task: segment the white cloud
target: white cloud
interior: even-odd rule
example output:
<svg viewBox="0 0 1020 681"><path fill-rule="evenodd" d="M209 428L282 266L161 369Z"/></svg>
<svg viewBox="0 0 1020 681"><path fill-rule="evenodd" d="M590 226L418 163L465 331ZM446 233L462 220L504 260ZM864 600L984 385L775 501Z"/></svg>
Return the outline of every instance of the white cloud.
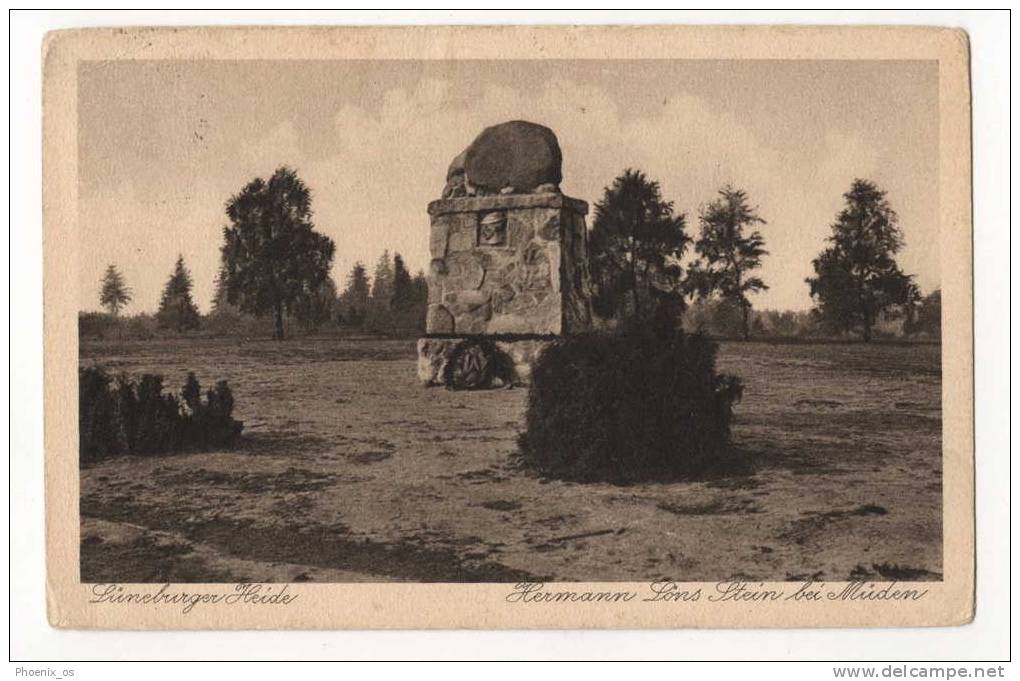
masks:
<svg viewBox="0 0 1020 681"><path fill-rule="evenodd" d="M374 115L357 106L344 107L335 117L340 155L301 166L304 178L317 191L314 203L319 227L336 239L338 246L338 276L340 284L355 259L372 264L384 247L402 252L413 267L424 267L428 260L426 203L439 197L449 163L485 126L512 119L531 120L551 127L557 133L564 156L564 192L594 203L604 186L626 167L638 167L660 180L667 198L677 200L678 209L694 212L698 201L706 201L721 183L731 180L749 183L754 194L756 177L744 159L752 157L756 169L770 153L731 117L717 115L704 101L693 97L673 97L661 109L638 119L622 119L613 100L599 88L559 79L549 81L539 93L523 93L511 88L491 86L471 101L454 98L454 89L447 81L425 80L412 90L397 89L386 92L379 112ZM708 128L718 131L712 136L690 134Z"/></svg>
<svg viewBox="0 0 1020 681"><path fill-rule="evenodd" d="M626 167L638 167L660 182L665 196L688 214L690 231L697 232L697 208L713 198L718 187L729 181L747 190L768 223L763 228L770 254L761 273L772 288L757 299L758 306L804 308L810 303L804 281L852 176L877 173L880 158L863 135L829 131L810 165L789 151L757 136L736 118L697 96L673 95L638 116L621 116L616 100L601 88L557 77L535 92L491 84L471 98L446 79L425 79L410 88L390 88L371 112L361 105L347 104L334 114L333 156L311 158L302 152L302 120L290 120L239 146L220 186L196 176L187 188L163 187L160 196L139 198L126 188L82 204L86 266L81 281L97 282L108 259L121 247L103 236L135 232L146 237L122 261L126 276L139 282L134 309L154 309L163 275L151 284L143 270L165 260L167 273L178 250L183 252L196 279L196 299L206 308L217 268L219 235L224 200L254 175L266 176L282 163L295 167L312 190L316 226L338 243L334 274L341 288L354 261L361 260L371 267L384 248L401 252L412 268L424 268L428 261L428 203L440 195L448 163L486 126L517 118L544 124L556 131L564 154L564 192L594 204L607 184ZM111 221L122 223L120 229L107 229ZM86 291L85 302L96 297Z"/></svg>

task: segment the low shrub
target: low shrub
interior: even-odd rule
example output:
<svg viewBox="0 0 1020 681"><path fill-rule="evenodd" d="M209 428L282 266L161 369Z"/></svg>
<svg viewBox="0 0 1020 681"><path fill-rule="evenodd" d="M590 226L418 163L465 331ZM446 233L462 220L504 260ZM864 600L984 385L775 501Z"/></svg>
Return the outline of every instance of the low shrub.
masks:
<svg viewBox="0 0 1020 681"><path fill-rule="evenodd" d="M86 463L118 455L147 455L230 446L241 433L243 423L232 418L234 403L232 392L225 381L221 381L202 398L201 387L193 373L189 374L180 396L164 392L163 379L160 375L143 374L137 382L124 375L113 377L99 366L79 369L79 441L80 463Z"/></svg>
<svg viewBox="0 0 1020 681"><path fill-rule="evenodd" d="M94 338L103 339L109 336L113 336L118 326L118 319L112 315L100 312L80 312L78 316L79 338Z"/></svg>
<svg viewBox="0 0 1020 681"><path fill-rule="evenodd" d="M636 330L618 335L592 335L567 338L551 346L538 359L533 369L526 415L526 431L518 438L522 463L548 476L577 481L629 481L686 477L705 472L727 458L733 405L741 396L742 386L738 378L715 372L716 344L701 335L687 335L680 332L654 333Z"/></svg>
<svg viewBox="0 0 1020 681"><path fill-rule="evenodd" d="M79 338L93 340L151 340L159 335L157 321L153 315L143 314L128 316L115 316L102 312L79 312L78 319Z"/></svg>
<svg viewBox="0 0 1020 681"><path fill-rule="evenodd" d="M202 398L201 387L193 373L189 373L182 395L190 419L185 420L184 442L195 443L201 448L230 446L244 428L242 423L233 419L234 400L232 392L225 380L218 381L214 389L208 390L204 402Z"/></svg>
<svg viewBox="0 0 1020 681"><path fill-rule="evenodd" d="M127 450L126 435L122 428L123 420L121 416L120 401L111 386L111 378L103 369L93 368L79 369L79 454L80 464L109 456L115 456Z"/></svg>
<svg viewBox="0 0 1020 681"><path fill-rule="evenodd" d="M202 329L204 334L213 336L252 337L272 337L274 321L269 315L261 318L229 310L217 311L205 316L202 321ZM290 325L288 329L292 336L296 325Z"/></svg>

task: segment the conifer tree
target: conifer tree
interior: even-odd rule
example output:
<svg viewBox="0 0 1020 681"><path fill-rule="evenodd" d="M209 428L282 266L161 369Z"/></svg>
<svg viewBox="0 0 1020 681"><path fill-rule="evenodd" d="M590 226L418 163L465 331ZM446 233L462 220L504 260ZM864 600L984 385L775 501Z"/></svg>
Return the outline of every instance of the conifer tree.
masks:
<svg viewBox="0 0 1020 681"><path fill-rule="evenodd" d="M683 272L680 262L690 241L685 231L685 214L675 212L672 202L663 200L658 182L650 180L641 171L628 169L605 188L603 199L595 204L595 215L590 237L591 256L590 263L595 291L594 306L599 315L622 317L641 323L651 322L672 324L684 307Z"/></svg>
<svg viewBox="0 0 1020 681"><path fill-rule="evenodd" d="M179 255L173 272L170 276L164 288L156 317L160 328L171 328L180 332L198 327L200 322L200 316L191 294L193 284L190 273L186 267L182 256Z"/></svg>
<svg viewBox="0 0 1020 681"><path fill-rule="evenodd" d="M395 253L393 260L393 277L390 309L398 313L406 311L414 305L414 295L412 279L402 257L399 253Z"/></svg>
<svg viewBox="0 0 1020 681"><path fill-rule="evenodd" d="M907 304L914 289L912 276L903 273L894 258L904 244L897 215L886 199L886 193L873 182L855 178L849 191L844 194L845 204L832 225L832 234L828 239L829 244L813 262L815 276L807 279L817 314L824 323L843 331L859 331L865 343L871 340L873 325L883 311L892 306Z"/></svg>
<svg viewBox="0 0 1020 681"><path fill-rule="evenodd" d="M114 317L118 316L121 308L131 301L131 293L122 275L112 263L107 268L102 281L100 297L100 304Z"/></svg>
<svg viewBox="0 0 1020 681"><path fill-rule="evenodd" d="M341 314L345 322L357 326L362 325L365 321L370 301L370 285L364 263L356 262L348 276L345 291L340 295Z"/></svg>
<svg viewBox="0 0 1020 681"><path fill-rule="evenodd" d="M392 333L394 320L391 308L393 292L394 271L392 261L388 250L385 250L378 261L374 272L371 290L369 309L366 318L366 325L370 330L381 333Z"/></svg>

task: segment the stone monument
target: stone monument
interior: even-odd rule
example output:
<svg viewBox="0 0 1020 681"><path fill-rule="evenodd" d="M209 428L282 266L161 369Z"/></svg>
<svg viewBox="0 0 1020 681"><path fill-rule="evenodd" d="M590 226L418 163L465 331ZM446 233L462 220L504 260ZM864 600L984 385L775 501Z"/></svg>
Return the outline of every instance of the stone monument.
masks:
<svg viewBox="0 0 1020 681"><path fill-rule="evenodd" d="M554 133L546 127L523 121L512 121L485 129L450 165L442 198L429 204L431 260L428 277L429 302L426 323L426 336L418 341L418 375L423 384L470 388L529 383L531 365L543 349L563 335L589 332L592 327L585 219L587 203L560 194L561 152Z"/></svg>

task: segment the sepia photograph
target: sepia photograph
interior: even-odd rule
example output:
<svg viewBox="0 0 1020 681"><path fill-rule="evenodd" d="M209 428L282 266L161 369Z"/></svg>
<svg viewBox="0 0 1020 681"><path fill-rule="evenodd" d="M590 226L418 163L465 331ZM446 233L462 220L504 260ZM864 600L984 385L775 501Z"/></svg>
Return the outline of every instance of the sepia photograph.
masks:
<svg viewBox="0 0 1020 681"><path fill-rule="evenodd" d="M563 678L565 661L586 677L619 676L621 662L680 664L691 679L1002 679L1011 664L1010 243L1011 16L1008 10L309 9L14 9L9 12L9 666L12 679L170 681L184 672L195 679L334 675L338 662L363 677L365 663L412 663L415 675L452 681L499 675L505 662L528 662L531 678Z"/></svg>
<svg viewBox="0 0 1020 681"><path fill-rule="evenodd" d="M85 61L78 66L79 366L81 573L82 582L303 582L922 581L942 579L941 290L938 199L938 67L934 61L555 60L551 61L153 61Z"/></svg>
<svg viewBox="0 0 1020 681"><path fill-rule="evenodd" d="M973 395L969 46L964 32L932 27L410 26L91 29L50 33L43 46L47 604L52 626L114 629L863 627L956 626L974 618Z"/></svg>

